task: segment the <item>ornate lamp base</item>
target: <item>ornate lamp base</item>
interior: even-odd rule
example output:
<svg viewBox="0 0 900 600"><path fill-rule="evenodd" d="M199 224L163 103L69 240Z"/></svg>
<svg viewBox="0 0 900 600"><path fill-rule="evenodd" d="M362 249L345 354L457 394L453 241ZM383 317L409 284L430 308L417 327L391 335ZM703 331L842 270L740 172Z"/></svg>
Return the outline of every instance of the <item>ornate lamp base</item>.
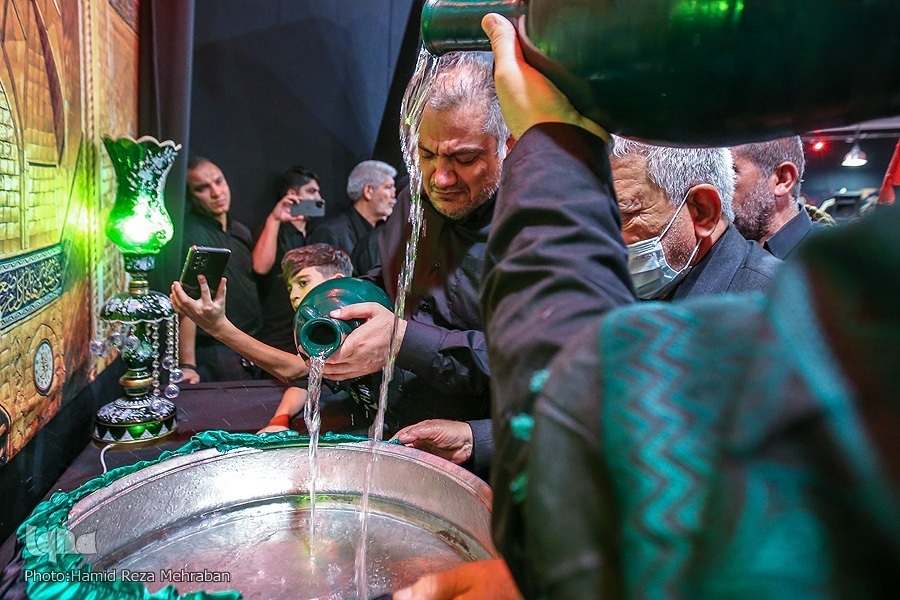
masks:
<svg viewBox="0 0 900 600"><path fill-rule="evenodd" d="M125 255L125 268L132 276L127 293L121 293L109 298L102 307L96 339L90 343L92 351L101 355L111 347L117 348L128 369L118 381L127 394L102 407L96 414L93 438L101 442L118 443L136 443L161 438L173 432L176 426L176 407L170 400L179 394L178 382L182 381L183 373L178 367L178 321L168 297L161 293L149 290L146 274L153 266L153 256ZM168 385L162 391L160 378L163 371L168 371ZM166 342L164 356L160 357L161 342ZM107 336L101 331L105 327L113 332Z"/></svg>
<svg viewBox="0 0 900 600"><path fill-rule="evenodd" d="M162 438L174 432L176 428L176 406L171 402L162 398L136 400L123 397L111 403L104 405L96 414L93 438L99 441L109 443L137 443Z"/></svg>
<svg viewBox="0 0 900 600"><path fill-rule="evenodd" d="M178 320L167 295L150 290L146 275L154 268L156 255L173 236L173 226L162 197L166 176L181 146L171 141L161 142L147 135L137 140L126 137L115 139L104 136L103 140L116 174L116 197L106 227L107 236L123 253L125 271L131 276L127 291L108 298L101 309L97 325L97 336L91 343L91 351L101 356L114 347L128 369L119 381L127 394L102 408L96 413L93 437L102 442L136 443L163 437L174 431L176 408L170 400L178 396L183 374L178 367ZM168 371L168 385L161 391L163 371Z"/></svg>

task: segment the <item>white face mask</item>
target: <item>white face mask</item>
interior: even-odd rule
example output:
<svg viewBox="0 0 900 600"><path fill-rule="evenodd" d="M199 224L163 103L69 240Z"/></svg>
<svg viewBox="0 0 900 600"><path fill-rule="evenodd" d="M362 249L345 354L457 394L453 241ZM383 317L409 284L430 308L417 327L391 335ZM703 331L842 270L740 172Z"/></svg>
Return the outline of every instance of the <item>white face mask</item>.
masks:
<svg viewBox="0 0 900 600"><path fill-rule="evenodd" d="M699 240L684 267L677 271L669 265L661 242L662 237L666 234L674 222L681 209L685 205L689 191L660 235L628 245L628 266L635 288L637 296L644 300L659 298L669 291L689 273L691 269L690 265L699 248Z"/></svg>

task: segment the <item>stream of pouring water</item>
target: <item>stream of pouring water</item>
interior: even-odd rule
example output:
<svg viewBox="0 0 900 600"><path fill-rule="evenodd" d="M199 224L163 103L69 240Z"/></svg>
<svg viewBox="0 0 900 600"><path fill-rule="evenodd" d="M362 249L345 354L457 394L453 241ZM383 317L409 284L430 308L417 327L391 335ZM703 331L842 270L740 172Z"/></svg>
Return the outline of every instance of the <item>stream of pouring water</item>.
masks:
<svg viewBox="0 0 900 600"><path fill-rule="evenodd" d="M423 214L421 202L422 177L419 162L418 145L419 129L426 102L437 73L439 58L431 55L424 48L420 48L415 71L401 105L400 141L409 178L411 234L405 248L405 259L399 275L390 348L383 370L378 409L374 425L374 434L370 444L371 456L367 466L365 483L360 512L361 531L356 553L355 572L359 600L368 599L366 563L369 494L374 465L376 461L376 444L381 441L389 386L399 345L398 325L405 312L405 305L415 265L417 246L423 224Z"/></svg>
<svg viewBox="0 0 900 600"><path fill-rule="evenodd" d="M316 487L318 476L318 469L317 450L321 421L319 409L319 402L323 370L326 358L323 354L310 359L310 371L308 379L307 398L304 408L304 419L309 436L309 455L310 477L309 489L310 503L310 523L309 544L310 558L315 560L316 500Z"/></svg>

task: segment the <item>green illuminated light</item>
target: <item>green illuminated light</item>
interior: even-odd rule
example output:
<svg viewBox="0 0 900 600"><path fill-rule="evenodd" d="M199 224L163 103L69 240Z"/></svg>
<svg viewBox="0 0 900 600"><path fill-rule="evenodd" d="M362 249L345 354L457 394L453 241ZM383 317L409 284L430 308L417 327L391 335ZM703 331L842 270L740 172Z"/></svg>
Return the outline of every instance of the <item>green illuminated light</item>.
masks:
<svg viewBox="0 0 900 600"><path fill-rule="evenodd" d="M673 21L708 21L712 22L730 20L736 23L739 19L744 9L744 0L682 0L673 5L671 15Z"/></svg>
<svg viewBox="0 0 900 600"><path fill-rule="evenodd" d="M153 233L150 228L151 224L146 218L135 215L125 219L118 225L121 231L124 239L136 245L142 245L149 241Z"/></svg>
<svg viewBox="0 0 900 600"><path fill-rule="evenodd" d="M110 240L117 245L124 254L137 255L156 255L173 236L174 228L161 196L165 178L180 147L170 141L160 142L151 137L147 136L136 140L126 137L116 139L104 138L104 142L116 173L117 188L115 201L106 226L106 233Z"/></svg>
<svg viewBox="0 0 900 600"><path fill-rule="evenodd" d="M124 252L132 254L156 254L173 236L173 225L161 202L142 195L135 198L117 198L117 204L111 213L106 229L107 236Z"/></svg>
<svg viewBox="0 0 900 600"><path fill-rule="evenodd" d="M116 228L121 233L124 240L132 245L141 246L145 245L155 238L162 245L168 242L173 234L173 229L167 215L152 210L152 206L146 198L138 198L136 202L133 214L126 216L116 224Z"/></svg>

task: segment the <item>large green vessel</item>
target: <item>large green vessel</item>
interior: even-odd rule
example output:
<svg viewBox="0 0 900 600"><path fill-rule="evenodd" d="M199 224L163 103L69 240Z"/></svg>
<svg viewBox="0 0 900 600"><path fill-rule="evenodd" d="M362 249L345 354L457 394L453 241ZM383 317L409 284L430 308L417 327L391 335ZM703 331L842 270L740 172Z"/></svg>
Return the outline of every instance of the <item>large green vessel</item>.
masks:
<svg viewBox="0 0 900 600"><path fill-rule="evenodd" d="M662 143L725 145L782 136L900 114L900 1L888 0L429 0L422 11L422 43L435 55L454 50L490 50L480 26L481 17L490 11L503 14L515 22L527 61L553 81L581 112L612 132Z"/></svg>

